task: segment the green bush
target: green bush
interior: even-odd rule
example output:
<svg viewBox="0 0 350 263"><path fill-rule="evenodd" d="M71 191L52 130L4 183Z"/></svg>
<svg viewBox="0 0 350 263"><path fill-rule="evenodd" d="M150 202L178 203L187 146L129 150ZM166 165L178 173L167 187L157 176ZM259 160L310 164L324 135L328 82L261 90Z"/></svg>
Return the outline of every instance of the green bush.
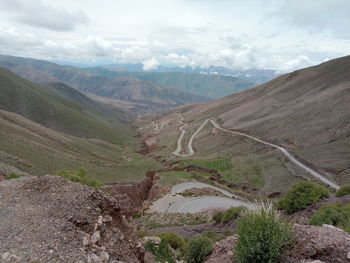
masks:
<svg viewBox="0 0 350 263"><path fill-rule="evenodd" d="M326 224L333 225L344 230L348 232L350 232L350 204L346 205L336 204L332 204L330 205L326 205L321 207L313 216L310 220L310 224L315 225L319 225Z"/></svg>
<svg viewBox="0 0 350 263"><path fill-rule="evenodd" d="M221 223L222 221L222 220L224 213L220 211L219 211L215 213L212 218L216 223Z"/></svg>
<svg viewBox="0 0 350 263"><path fill-rule="evenodd" d="M242 209L241 207L235 207L231 208L224 212L222 219L222 222L226 223L233 220L234 219L235 219L239 216Z"/></svg>
<svg viewBox="0 0 350 263"><path fill-rule="evenodd" d="M95 188L100 188L100 183L97 181L93 179L86 177L86 169L82 168L80 168L74 171L60 171L56 174L69 180L74 182L78 182Z"/></svg>
<svg viewBox="0 0 350 263"><path fill-rule="evenodd" d="M305 208L310 205L317 202L322 199L329 196L329 192L325 187L315 183L307 182L302 182L293 186L287 193L279 202L279 208L285 210L289 213L292 213Z"/></svg>
<svg viewBox="0 0 350 263"><path fill-rule="evenodd" d="M198 237L200 238L196 238L189 241L188 245L187 262L190 263L199 263L203 262L204 258L212 252L213 248L213 244L211 240L205 237Z"/></svg>
<svg viewBox="0 0 350 263"><path fill-rule="evenodd" d="M155 255L157 250L157 245L156 245L152 242L151 241L147 241L145 245L145 250L149 252L150 252Z"/></svg>
<svg viewBox="0 0 350 263"><path fill-rule="evenodd" d="M342 187L337 191L335 195L336 197L340 197L350 194L350 184L349 184L347 185L346 185Z"/></svg>
<svg viewBox="0 0 350 263"><path fill-rule="evenodd" d="M251 210L247 211L238 224L238 233L239 239L235 249L235 254L238 262L243 263L261 262L266 263L271 263L278 262L279 259L283 254L291 238L291 225L281 217L277 210L273 207L271 203L266 204L262 203L257 205Z"/></svg>
<svg viewBox="0 0 350 263"><path fill-rule="evenodd" d="M185 240L181 237L173 233L162 233L155 235L158 237L162 240L166 242L175 250L179 249L183 251L185 250L186 246Z"/></svg>
<svg viewBox="0 0 350 263"><path fill-rule="evenodd" d="M169 246L168 242L161 240L161 241L157 248L155 252L155 255L157 262L162 262L175 263L174 257L175 257Z"/></svg>
<svg viewBox="0 0 350 263"><path fill-rule="evenodd" d="M5 177L6 180L12 179L16 179L21 177L24 175L18 174L13 173Z"/></svg>

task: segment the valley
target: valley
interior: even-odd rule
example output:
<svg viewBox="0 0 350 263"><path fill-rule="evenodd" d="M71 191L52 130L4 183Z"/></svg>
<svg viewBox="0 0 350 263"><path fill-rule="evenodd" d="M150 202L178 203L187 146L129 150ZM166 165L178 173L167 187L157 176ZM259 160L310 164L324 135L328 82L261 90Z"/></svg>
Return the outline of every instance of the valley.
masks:
<svg viewBox="0 0 350 263"><path fill-rule="evenodd" d="M10 184L11 179L17 183L10 187L23 188L22 182L28 181L47 195L46 188L38 181L43 180L54 190L61 200L65 200L55 185L63 189L64 180L70 180L77 183L64 185L70 191L82 183L101 189L79 188L82 195L103 197L108 204L118 202L116 218L132 224L132 230L122 223L120 231L132 231L147 239L154 235L168 231L187 238L210 235L211 240L227 240L237 229L237 222L242 216L240 211L255 211L257 200L278 206L294 187L308 182L327 191L331 203L334 193L350 182L349 143L349 77L346 73L350 64L350 57L345 57L313 67L282 75L264 84L215 100L197 95L188 95L186 91L141 79L117 78L96 74L97 70L70 69L46 62L9 57L6 63L21 62L21 66L7 63L6 69L0 69L0 178L1 184ZM91 242L93 234L105 236L111 229L103 230L108 224L111 211L107 215L101 214L95 227L87 231ZM89 243L84 241L84 248L89 256L97 253L101 258L105 255L102 248L90 250ZM132 259L148 254L137 249L141 246L132 245L136 249L128 252ZM108 253L116 258L124 258L118 247L111 247ZM328 74L326 80L319 81L320 76ZM303 215L295 221L303 224ZM92 86L86 84L102 78ZM64 76L57 79L59 69ZM214 217L222 212L222 219ZM84 200L86 206L90 207L88 201ZM112 254L117 250L119 255Z"/></svg>

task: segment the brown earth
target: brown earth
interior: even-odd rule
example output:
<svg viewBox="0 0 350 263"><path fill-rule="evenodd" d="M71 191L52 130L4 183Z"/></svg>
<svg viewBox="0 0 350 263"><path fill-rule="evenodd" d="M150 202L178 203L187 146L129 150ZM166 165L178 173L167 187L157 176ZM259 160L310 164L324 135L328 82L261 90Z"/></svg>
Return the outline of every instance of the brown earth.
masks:
<svg viewBox="0 0 350 263"><path fill-rule="evenodd" d="M132 228L122 215L120 207L116 200L98 190L76 183L71 182L63 178L55 176L26 176L19 179L7 180L0 182L0 254L1 262L88 262L108 262L112 261L135 262L142 262L144 253Z"/></svg>
<svg viewBox="0 0 350 263"><path fill-rule="evenodd" d="M167 189L157 184L159 177L155 175L155 171L147 171L146 174L146 178L138 182L128 183L120 183L110 184L103 187L104 190L111 194L114 198L118 200L122 211L124 215L130 216L135 214L140 211L143 207L146 201L151 201L156 199L166 192Z"/></svg>
<svg viewBox="0 0 350 263"><path fill-rule="evenodd" d="M194 107L181 108L172 112L180 112L188 123L195 121L199 123L205 118L215 118L220 125L227 129L240 131L285 147L292 151L305 163L311 164L321 171L329 173L329 177L335 180L340 184L350 183L350 103L350 55L326 62L320 65L303 69L278 77L267 83L251 89L243 91L209 103L198 104Z"/></svg>

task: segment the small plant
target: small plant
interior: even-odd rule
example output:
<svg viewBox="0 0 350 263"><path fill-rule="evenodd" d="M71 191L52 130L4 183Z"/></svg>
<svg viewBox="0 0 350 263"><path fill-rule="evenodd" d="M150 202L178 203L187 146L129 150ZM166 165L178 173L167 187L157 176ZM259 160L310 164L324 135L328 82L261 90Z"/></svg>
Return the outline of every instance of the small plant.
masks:
<svg viewBox="0 0 350 263"><path fill-rule="evenodd" d="M226 223L235 219L238 218L242 209L241 207L235 207L231 208L224 212L222 219L222 222Z"/></svg>
<svg viewBox="0 0 350 263"><path fill-rule="evenodd" d="M100 188L100 183L97 181L93 179L86 177L86 169L82 168L80 168L74 171L59 171L57 174L57 175L65 178L71 181L75 182L79 182L88 186L96 188Z"/></svg>
<svg viewBox="0 0 350 263"><path fill-rule="evenodd" d="M154 253L157 261L160 262L176 263L175 262L174 258L175 256L169 246L168 242L161 240L161 241Z"/></svg>
<svg viewBox="0 0 350 263"><path fill-rule="evenodd" d="M152 242L151 241L147 241L145 245L145 250L149 252L150 252L155 255L157 250L157 246Z"/></svg>
<svg viewBox="0 0 350 263"><path fill-rule="evenodd" d="M307 182L301 182L291 187L291 188L283 198L279 202L279 208L285 210L289 213L292 213L305 208L310 205L319 201L324 198L329 197L329 192L325 187L315 183Z"/></svg>
<svg viewBox="0 0 350 263"><path fill-rule="evenodd" d="M313 225L319 225L326 224L333 225L344 230L345 231L350 232L350 204L344 205L342 205L338 203L339 204L334 204L322 206L313 216L310 220L310 224Z"/></svg>
<svg viewBox="0 0 350 263"><path fill-rule="evenodd" d="M166 242L175 250L179 249L182 251L184 251L186 247L186 245L185 240L181 237L173 233L161 233L156 235L158 237L162 240Z"/></svg>
<svg viewBox="0 0 350 263"><path fill-rule="evenodd" d="M220 211L219 211L215 213L212 218L216 223L221 223L222 221L222 220L224 213Z"/></svg>
<svg viewBox="0 0 350 263"><path fill-rule="evenodd" d="M347 195L349 195L350 193L350 184L346 185L342 187L338 190L337 191L335 195L337 197L341 197Z"/></svg>
<svg viewBox="0 0 350 263"><path fill-rule="evenodd" d="M24 175L13 173L5 177L6 180L12 179L16 179L21 177Z"/></svg>
<svg viewBox="0 0 350 263"><path fill-rule="evenodd" d="M205 257L211 253L213 249L213 245L212 241L208 238L204 237L198 237L200 238L196 238L189 241L188 245L187 262L190 263L202 263Z"/></svg>
<svg viewBox="0 0 350 263"><path fill-rule="evenodd" d="M261 203L256 205L252 210L247 210L245 214L238 224L238 232L239 240L235 248L236 252L235 254L238 262L243 263L261 262L268 263L273 263L277 262L284 252L291 238L291 225L281 217L278 211L273 207L271 203Z"/></svg>
<svg viewBox="0 0 350 263"><path fill-rule="evenodd" d="M241 207L234 207L229 209L224 212L217 212L214 214L212 219L217 223L221 223L222 222L226 223L235 219L239 216L242 209Z"/></svg>

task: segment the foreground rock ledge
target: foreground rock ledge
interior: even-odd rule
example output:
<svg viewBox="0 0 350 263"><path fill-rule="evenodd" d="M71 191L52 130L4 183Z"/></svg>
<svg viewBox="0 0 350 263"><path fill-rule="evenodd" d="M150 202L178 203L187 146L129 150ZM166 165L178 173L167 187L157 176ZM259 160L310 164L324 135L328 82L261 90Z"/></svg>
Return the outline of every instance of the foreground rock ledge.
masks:
<svg viewBox="0 0 350 263"><path fill-rule="evenodd" d="M143 252L133 230L124 219L117 201L98 190L55 176L29 176L18 179L0 181L0 262L119 262L143 262Z"/></svg>

